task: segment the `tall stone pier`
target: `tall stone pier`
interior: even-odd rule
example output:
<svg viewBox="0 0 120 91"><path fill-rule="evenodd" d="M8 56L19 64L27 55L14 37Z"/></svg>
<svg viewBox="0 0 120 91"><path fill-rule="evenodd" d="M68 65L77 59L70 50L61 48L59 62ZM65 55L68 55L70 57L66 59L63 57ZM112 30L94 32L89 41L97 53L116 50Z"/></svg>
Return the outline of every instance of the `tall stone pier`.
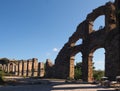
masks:
<svg viewBox="0 0 120 91"><path fill-rule="evenodd" d="M22 61L18 61L18 76L22 76L22 67L23 69L22 65Z"/></svg>
<svg viewBox="0 0 120 91"><path fill-rule="evenodd" d="M22 76L27 76L27 61L23 60L22 63Z"/></svg>
<svg viewBox="0 0 120 91"><path fill-rule="evenodd" d="M27 75L28 77L32 76L32 60L30 59L28 60L27 61Z"/></svg>
<svg viewBox="0 0 120 91"><path fill-rule="evenodd" d="M38 74L38 59L34 58L32 60L32 76L37 76Z"/></svg>
<svg viewBox="0 0 120 91"><path fill-rule="evenodd" d="M40 77L44 77L45 71L44 67L44 63L40 62L39 64L38 62L38 76Z"/></svg>

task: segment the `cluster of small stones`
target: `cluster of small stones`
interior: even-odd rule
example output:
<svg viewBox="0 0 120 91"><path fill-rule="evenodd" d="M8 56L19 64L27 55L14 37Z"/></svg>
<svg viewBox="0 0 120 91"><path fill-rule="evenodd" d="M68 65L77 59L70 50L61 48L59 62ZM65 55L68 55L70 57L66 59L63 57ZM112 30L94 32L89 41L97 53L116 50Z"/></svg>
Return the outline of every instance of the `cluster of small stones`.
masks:
<svg viewBox="0 0 120 91"><path fill-rule="evenodd" d="M33 77L44 77L44 63L40 62L39 63L37 58L32 58L34 59L22 60L9 60L9 63L2 65L0 65L0 66L4 72L9 73L11 73L17 76Z"/></svg>

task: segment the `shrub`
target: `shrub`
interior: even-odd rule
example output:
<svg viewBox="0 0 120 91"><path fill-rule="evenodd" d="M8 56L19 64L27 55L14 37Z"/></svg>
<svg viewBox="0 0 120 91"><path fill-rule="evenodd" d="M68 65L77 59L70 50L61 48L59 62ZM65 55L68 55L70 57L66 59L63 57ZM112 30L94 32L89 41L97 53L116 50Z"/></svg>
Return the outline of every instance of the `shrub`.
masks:
<svg viewBox="0 0 120 91"><path fill-rule="evenodd" d="M4 74L3 71L0 71L0 84L4 84L3 75Z"/></svg>
<svg viewBox="0 0 120 91"><path fill-rule="evenodd" d="M82 67L82 62L78 62L80 63L76 63L75 67L75 71L74 78L77 79L75 80L82 79L82 69L81 71Z"/></svg>
<svg viewBox="0 0 120 91"><path fill-rule="evenodd" d="M101 77L105 76L104 75L104 71L100 70L94 70L93 75L94 79L100 81Z"/></svg>

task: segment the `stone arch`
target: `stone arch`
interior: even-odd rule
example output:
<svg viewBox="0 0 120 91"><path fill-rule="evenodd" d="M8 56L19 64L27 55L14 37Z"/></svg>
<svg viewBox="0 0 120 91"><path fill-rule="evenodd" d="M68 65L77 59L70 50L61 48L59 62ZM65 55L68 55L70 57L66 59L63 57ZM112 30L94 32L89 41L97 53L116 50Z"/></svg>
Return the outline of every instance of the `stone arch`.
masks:
<svg viewBox="0 0 120 91"><path fill-rule="evenodd" d="M97 31L102 29L105 28L105 15L100 15L102 16L97 17L93 23L93 31Z"/></svg>
<svg viewBox="0 0 120 91"><path fill-rule="evenodd" d="M115 7L113 3L112 2L108 2L108 3L105 4L107 5L101 6L93 10L92 13L88 14L86 18L87 22L88 20L89 33L94 32L93 29L93 24L96 19L100 16L104 15L105 17L105 27L108 31L108 28L110 30L116 27L115 23L116 21L115 14L114 10L115 12ZM112 28L111 26L112 24Z"/></svg>
<svg viewBox="0 0 120 91"><path fill-rule="evenodd" d="M77 26L76 30L69 39L68 42L69 46L71 47L75 46L76 42L80 39L82 39L82 44L87 37L89 33L88 31L90 30L89 24L91 23L86 19L87 20L85 20Z"/></svg>
<svg viewBox="0 0 120 91"><path fill-rule="evenodd" d="M76 30L71 37L70 37L68 42L70 46L75 46L75 44L80 38L83 39L83 42L86 38L87 34L91 34L89 33L94 32L93 29L93 24L96 19L100 16L104 15L105 17L105 21L106 19L105 23L105 27L108 31L108 28L110 30L114 28L115 28L115 22L116 20L115 15L115 11L114 13L115 9L114 4L110 2L106 3L106 5L101 6L95 9L90 13L87 15L86 20L81 23L78 25ZM113 27L110 27L112 26L108 23L111 22ZM111 14L106 13L108 12L111 12Z"/></svg>
<svg viewBox="0 0 120 91"><path fill-rule="evenodd" d="M90 49L88 56L88 70L89 68L88 73L88 81L91 82L93 81L93 54L96 50L100 48L104 48L105 51L105 48L101 46L94 46L94 47Z"/></svg>
<svg viewBox="0 0 120 91"><path fill-rule="evenodd" d="M70 51L71 55L70 53L69 66L70 64L69 69L70 67L69 72L69 77L72 79L74 79L74 68L75 64L74 63L76 54L78 54L80 52L82 56L82 45L78 45L80 46L74 46L71 52Z"/></svg>
<svg viewBox="0 0 120 91"><path fill-rule="evenodd" d="M100 48L104 48L106 50L104 46L100 45L94 45L94 47L91 47L89 52L89 56L93 56L93 54L96 50Z"/></svg>
<svg viewBox="0 0 120 91"><path fill-rule="evenodd" d="M104 6L100 6L102 7L99 7L93 10L92 13L88 14L86 18L87 22L88 20L89 33L94 32L93 29L93 24L96 19L100 16L105 15L105 11L106 7Z"/></svg>
<svg viewBox="0 0 120 91"><path fill-rule="evenodd" d="M120 75L119 73L118 75L120 69L118 68L120 67L118 63L119 62L119 58L118 55L116 59L111 58L111 53L108 52L112 52L112 56L113 54L115 55L116 53L119 54L118 49L119 51L119 48L117 44L119 40L113 37L118 36L120 36L117 34L119 34L117 29L116 26L116 21L115 8L114 3L108 2L106 5L99 7L93 10L93 12L87 15L86 20L85 20L81 23L78 25L76 30L69 39L68 41L63 47L60 51L55 60L55 62L54 69L56 74L52 77L61 78L68 78L66 77L74 78L73 69L74 56L79 52L82 52L82 56L83 66L82 70L83 76L83 80L86 81L92 81L92 76L90 73L92 56L91 56L93 51L94 52L96 49L101 47L107 49L107 51L105 55L105 59L106 63L105 63L107 70L106 74L104 75L111 77L111 78L115 78L115 76ZM105 15L105 28L101 29L98 31L93 31L92 26L93 28L93 23L97 17L102 16L100 15ZM82 44L78 45L75 45L75 43L80 39L84 40L83 41ZM117 62L113 64L111 66L110 62ZM112 67L112 70L108 70L110 66ZM110 41L113 39L115 41ZM114 73L114 75L112 74L109 73ZM108 36L111 35L113 36ZM118 47L113 47L116 46Z"/></svg>
<svg viewBox="0 0 120 91"><path fill-rule="evenodd" d="M12 72L13 72L14 68L13 67L13 63L9 63L9 71Z"/></svg>
<svg viewBox="0 0 120 91"><path fill-rule="evenodd" d="M71 64L71 69L73 65L73 67L72 72L70 69L70 73L72 73L74 75L70 78L77 79L75 80L80 79L81 79L82 74L79 74L79 78L78 75L78 73L77 75L75 70L79 71L78 70L78 69L74 69L77 68L75 66L79 64L77 63L82 63L82 52L80 51L75 53L72 61L73 61L73 64ZM79 70L80 72L83 71L79 69Z"/></svg>
<svg viewBox="0 0 120 91"><path fill-rule="evenodd" d="M83 43L83 39L81 37L80 39L76 41L75 45L81 45Z"/></svg>
<svg viewBox="0 0 120 91"><path fill-rule="evenodd" d="M86 18L86 20L88 20L90 22L94 22L96 18L102 15L105 15L105 11L106 7L105 6L101 6L97 8L92 11L92 13L88 14Z"/></svg>
<svg viewBox="0 0 120 91"><path fill-rule="evenodd" d="M106 52L105 48L99 48L95 50L93 54L93 65L95 68L95 70L101 70L105 71L105 56Z"/></svg>
<svg viewBox="0 0 120 91"><path fill-rule="evenodd" d="M16 71L16 64L13 62L9 62L8 65L8 72L13 73Z"/></svg>
<svg viewBox="0 0 120 91"><path fill-rule="evenodd" d="M75 55L75 60L76 62L74 63L82 62L82 52L81 51L79 52ZM81 58L80 59L80 57L81 57Z"/></svg>

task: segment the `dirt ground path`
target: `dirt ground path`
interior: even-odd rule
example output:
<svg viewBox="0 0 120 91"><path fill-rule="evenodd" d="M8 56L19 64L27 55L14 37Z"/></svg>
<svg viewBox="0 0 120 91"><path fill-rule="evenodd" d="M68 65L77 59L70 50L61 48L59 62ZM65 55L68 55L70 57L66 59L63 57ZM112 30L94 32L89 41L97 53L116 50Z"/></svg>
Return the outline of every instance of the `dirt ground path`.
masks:
<svg viewBox="0 0 120 91"><path fill-rule="evenodd" d="M25 85L21 85L7 86L0 86L0 91L115 91L114 88L103 88L97 85L89 84L78 84L70 83L72 84L68 83L63 82L65 81L55 80L41 80L42 84L37 84Z"/></svg>

